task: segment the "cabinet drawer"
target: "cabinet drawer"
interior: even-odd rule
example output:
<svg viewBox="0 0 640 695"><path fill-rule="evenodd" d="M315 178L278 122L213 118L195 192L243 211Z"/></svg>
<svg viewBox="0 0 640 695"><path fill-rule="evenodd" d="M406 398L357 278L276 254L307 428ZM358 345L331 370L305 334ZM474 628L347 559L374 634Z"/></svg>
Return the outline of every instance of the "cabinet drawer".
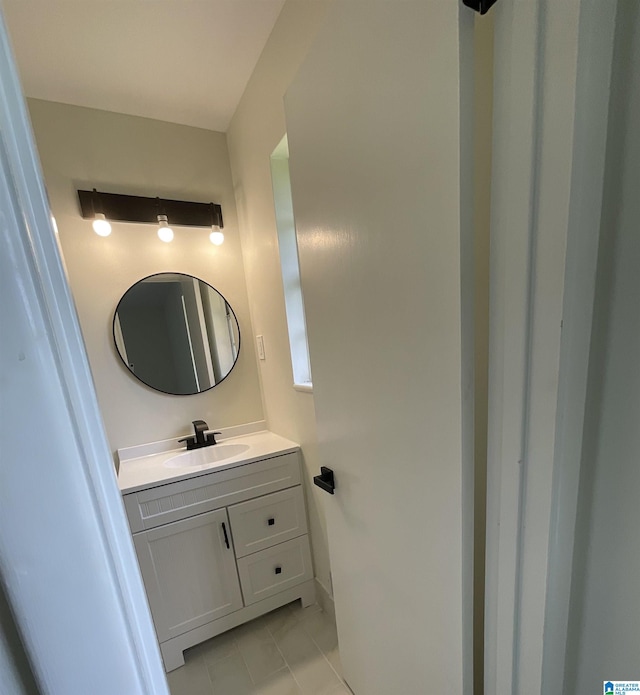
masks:
<svg viewBox="0 0 640 695"><path fill-rule="evenodd" d="M300 484L301 480L298 452L257 461L233 468L215 472L125 495L124 502L132 532L138 532L233 504Z"/></svg>
<svg viewBox="0 0 640 695"><path fill-rule="evenodd" d="M237 558L248 555L307 533L307 527L302 488L298 486L232 506L228 510Z"/></svg>
<svg viewBox="0 0 640 695"><path fill-rule="evenodd" d="M297 584L313 578L310 549L307 534L297 538L237 560L239 574L245 605L249 605L276 594Z"/></svg>

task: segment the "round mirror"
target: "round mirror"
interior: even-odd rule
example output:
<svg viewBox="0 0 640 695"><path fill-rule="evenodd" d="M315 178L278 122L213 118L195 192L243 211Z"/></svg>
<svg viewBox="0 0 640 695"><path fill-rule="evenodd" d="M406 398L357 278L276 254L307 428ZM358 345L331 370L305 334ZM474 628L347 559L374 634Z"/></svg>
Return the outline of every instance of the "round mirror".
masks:
<svg viewBox="0 0 640 695"><path fill-rule="evenodd" d="M237 360L240 347L240 335L238 322L232 308L221 294L212 286L197 278L182 273L159 273L140 280L127 290L118 303L113 322L114 341L119 355L131 373L151 388L174 395L190 395L205 391L219 384L232 370Z"/></svg>

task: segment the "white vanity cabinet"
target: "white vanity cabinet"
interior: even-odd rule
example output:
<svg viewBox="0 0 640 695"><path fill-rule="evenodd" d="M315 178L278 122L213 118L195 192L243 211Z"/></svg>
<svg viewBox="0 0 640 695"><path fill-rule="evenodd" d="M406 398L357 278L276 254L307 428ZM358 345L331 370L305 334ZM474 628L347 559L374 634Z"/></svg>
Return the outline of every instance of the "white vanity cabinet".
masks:
<svg viewBox="0 0 640 695"><path fill-rule="evenodd" d="M184 664L183 650L298 598L307 606L316 600L298 452L290 452L217 471L201 472L180 481L161 484L124 495L124 501L166 671L170 671Z"/></svg>

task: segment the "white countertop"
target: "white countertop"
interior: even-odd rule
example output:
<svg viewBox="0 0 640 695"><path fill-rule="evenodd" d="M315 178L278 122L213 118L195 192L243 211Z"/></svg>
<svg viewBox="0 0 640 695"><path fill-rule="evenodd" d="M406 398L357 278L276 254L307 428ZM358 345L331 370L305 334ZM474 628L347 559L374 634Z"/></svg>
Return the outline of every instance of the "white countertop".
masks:
<svg viewBox="0 0 640 695"><path fill-rule="evenodd" d="M253 433L221 439L220 444L245 444L249 446L248 451L216 463L202 465L179 467L166 467L165 461L185 451L184 445L179 445L173 440L166 440L172 448L156 453L134 457L126 450L119 450L120 465L118 483L122 494L127 494L162 484L175 482L214 471L223 470L247 464L260 459L276 456L298 450L300 445L285 438L266 430ZM158 443L149 445L150 449L159 448Z"/></svg>

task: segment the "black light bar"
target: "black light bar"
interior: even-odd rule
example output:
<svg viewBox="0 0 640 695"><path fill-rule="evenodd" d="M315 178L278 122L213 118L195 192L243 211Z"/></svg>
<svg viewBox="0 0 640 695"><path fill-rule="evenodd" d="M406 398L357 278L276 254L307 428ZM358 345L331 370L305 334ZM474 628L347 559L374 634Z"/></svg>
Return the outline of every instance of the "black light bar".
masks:
<svg viewBox="0 0 640 695"><path fill-rule="evenodd" d="M214 203L205 203L182 201L168 199L106 193L94 191L77 190L83 219L94 219L97 213L103 213L107 220L135 223L157 224L159 215L166 215L170 224L179 226L209 227L214 226L223 227L223 222L221 206Z"/></svg>

